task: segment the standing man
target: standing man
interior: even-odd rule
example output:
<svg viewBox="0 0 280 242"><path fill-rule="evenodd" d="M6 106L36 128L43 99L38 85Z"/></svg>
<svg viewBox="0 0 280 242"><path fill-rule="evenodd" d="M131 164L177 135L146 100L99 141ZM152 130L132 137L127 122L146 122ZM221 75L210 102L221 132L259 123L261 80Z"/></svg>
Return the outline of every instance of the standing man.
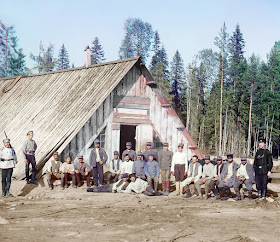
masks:
<svg viewBox="0 0 280 242"><path fill-rule="evenodd" d="M181 184L184 180L185 175L187 175L188 167L188 159L187 154L183 152L184 143L179 143L178 147L178 151L174 153L173 157L172 158L171 170L171 174L175 176L176 188L176 195L182 195L183 188Z"/></svg>
<svg viewBox="0 0 280 242"><path fill-rule="evenodd" d="M190 197L191 195L191 193L189 187L190 184L194 184L201 179L202 175L202 166L198 161L198 156L196 155L195 154L192 158L192 162L190 163L189 168L187 174L187 178L182 182L182 186L184 190L185 193L187 193L187 197ZM197 198L202 198L201 193L200 196Z"/></svg>
<svg viewBox="0 0 280 242"><path fill-rule="evenodd" d="M77 186L80 187L82 186L82 180L86 180L87 182L87 187L90 187L90 180L91 168L88 164L84 162L83 157L81 154L78 158L78 162L74 165L76 178L77 178Z"/></svg>
<svg viewBox="0 0 280 242"><path fill-rule="evenodd" d="M144 172L145 170L145 175L146 175L149 186L150 186L156 191L157 191L159 179L159 169L158 162L154 160L154 156L153 154L149 154L149 160L146 162Z"/></svg>
<svg viewBox="0 0 280 242"><path fill-rule="evenodd" d="M124 161L124 157L127 153L129 155L131 160L134 161L136 160L136 152L130 148L132 148L132 143L130 142L126 142L126 150L123 151L122 156L122 161Z"/></svg>
<svg viewBox="0 0 280 242"><path fill-rule="evenodd" d="M163 146L163 151L162 149L159 153L159 161L158 159L159 164L160 172L162 183L162 190L165 195L167 195L169 194L170 186L170 174L171 166L172 162L173 152L168 149L169 145L168 143L164 143Z"/></svg>
<svg viewBox="0 0 280 242"><path fill-rule="evenodd" d="M5 147L1 149L0 154L1 159L0 161L0 165L2 181L2 197L8 196L12 196L11 192L10 194L11 179L13 171L13 169L17 163L17 159L16 154L14 150L11 146L10 143L10 139L7 138L3 140L4 146Z"/></svg>
<svg viewBox="0 0 280 242"><path fill-rule="evenodd" d="M100 186L103 185L103 179L104 181L103 172L103 166L106 162L108 158L106 153L104 149L100 148L100 142L97 138L94 142L94 144L95 148L91 151L89 161L91 168L92 166L93 173L94 185L98 186L98 181L99 179L99 184Z"/></svg>
<svg viewBox="0 0 280 242"><path fill-rule="evenodd" d="M32 183L30 184L38 185L35 179L36 177L36 172L37 168L36 167L35 152L37 148L37 144L36 143L33 139L33 131L29 131L27 134L28 138L23 144L23 148L22 149L24 157L25 158L24 161L26 165L25 168L27 185L28 184ZM30 182L29 167L31 163L32 169L31 180Z"/></svg>
<svg viewBox="0 0 280 242"><path fill-rule="evenodd" d="M202 184L205 184L205 198L207 201L208 197L209 189L211 181L214 176L214 166L210 161L210 156L205 156L204 161L205 159L205 163L203 166L202 179L201 179L196 182L195 183L195 187L198 192L199 196L199 198L202 198L201 187Z"/></svg>
<svg viewBox="0 0 280 242"><path fill-rule="evenodd" d="M144 173L145 163L146 163L143 159L143 154L140 150L137 154L137 160L133 162L132 173L135 173L136 177L136 178L140 178L144 180L146 180L145 171Z"/></svg>
<svg viewBox="0 0 280 242"><path fill-rule="evenodd" d="M224 163L223 165L223 160L221 156L218 156L216 160L217 160L217 163L214 168L214 177L211 181L210 184L210 188L213 192L215 196L215 200L220 199L220 193L219 188L218 186L220 182L220 177L223 169Z"/></svg>
<svg viewBox="0 0 280 242"><path fill-rule="evenodd" d="M149 157L148 158L149 154L153 154L154 156L154 158L157 162L158 160L158 152L156 150L152 149L152 142L147 142L146 145L146 149L143 154L144 156L144 160L147 161L148 161Z"/></svg>
<svg viewBox="0 0 280 242"><path fill-rule="evenodd" d="M233 161L233 154L228 154L227 157L227 161L224 165L220 178L219 188L221 191L220 195L222 200L226 200L230 198L231 198L232 194L230 190L230 188L232 188L233 187L236 176L237 169L239 168L239 165Z"/></svg>
<svg viewBox="0 0 280 242"><path fill-rule="evenodd" d="M236 179L234 183L234 189L236 193L237 196L233 199L236 200L241 200L240 189L243 183L246 187L248 191L248 195L250 202L252 199L252 192L253 188L252 187L253 183L255 183L255 179L253 167L252 165L247 163L247 160L245 156L241 157L241 164L238 170L237 169Z"/></svg>
<svg viewBox="0 0 280 242"><path fill-rule="evenodd" d="M58 152L54 152L53 157L54 159L50 161L49 165L47 169L47 179L49 187L52 190L54 188L52 180L56 180L61 179L63 178L63 174L61 173L60 168L63 162L59 161L59 156Z"/></svg>
<svg viewBox="0 0 280 242"><path fill-rule="evenodd" d="M114 182L114 183L118 181L121 167L122 161L119 157L119 153L118 151L114 151L114 160L113 158L110 164L110 169L109 173L107 177L107 184L110 184L112 179Z"/></svg>
<svg viewBox="0 0 280 242"><path fill-rule="evenodd" d="M269 150L265 148L265 141L264 139L260 139L259 144L259 148L256 153L254 160L253 169L254 167L256 182L256 187L258 191L258 196L259 198L266 197L267 189L268 179L271 175L271 171L273 166L273 163L271 154Z"/></svg>

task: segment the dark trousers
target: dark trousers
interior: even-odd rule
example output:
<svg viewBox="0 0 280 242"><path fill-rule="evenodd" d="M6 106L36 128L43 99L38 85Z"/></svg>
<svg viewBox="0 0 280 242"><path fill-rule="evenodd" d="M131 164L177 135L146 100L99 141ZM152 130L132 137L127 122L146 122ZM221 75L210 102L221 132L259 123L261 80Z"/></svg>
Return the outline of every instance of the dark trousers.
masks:
<svg viewBox="0 0 280 242"><path fill-rule="evenodd" d="M247 180L241 181L239 180L235 181L234 186L233 185L234 189L240 189L242 186L242 184L245 184L246 187L249 192L252 192L253 189L252 186L253 185L251 181L246 179Z"/></svg>
<svg viewBox="0 0 280 242"><path fill-rule="evenodd" d="M64 178L62 180L62 184L61 184L63 188L66 184L68 187L68 182L70 179L69 177L73 178L72 179L72 185L76 185L76 175L74 174L66 173L62 173L64 174Z"/></svg>
<svg viewBox="0 0 280 242"><path fill-rule="evenodd" d="M210 188L213 192L216 197L219 193L219 187L218 186L220 182L219 180L211 180L210 184Z"/></svg>
<svg viewBox="0 0 280 242"><path fill-rule="evenodd" d="M115 176L112 175L114 174L110 172L107 177L107 184L110 184L113 179L113 181L114 183L118 181L119 175L120 174L115 173L114 172Z"/></svg>
<svg viewBox="0 0 280 242"><path fill-rule="evenodd" d="M98 179L99 181L99 185L103 185L103 178L104 180L103 173L103 165L102 165L98 163L97 162L96 167L93 167L93 175L94 185L98 186L96 185L98 185Z"/></svg>
<svg viewBox="0 0 280 242"><path fill-rule="evenodd" d="M5 196L7 192L9 192L11 184L11 179L13 171L13 168L9 168L7 169L2 169L1 175L2 177L2 192Z"/></svg>
<svg viewBox="0 0 280 242"><path fill-rule="evenodd" d="M87 187L90 187L90 174L89 172L87 176L85 175L80 174L82 173L76 173L77 183L78 183L77 186L80 187L82 186L82 181L85 180L87 181Z"/></svg>
<svg viewBox="0 0 280 242"><path fill-rule="evenodd" d="M174 168L175 176L175 181L177 182L181 181L181 183L184 179L185 175L185 164L175 164Z"/></svg>
<svg viewBox="0 0 280 242"><path fill-rule="evenodd" d="M268 178L267 174L256 174L255 177L256 182L256 186L257 190L267 190Z"/></svg>
<svg viewBox="0 0 280 242"><path fill-rule="evenodd" d="M30 178L29 171L30 163L32 167L31 181L35 181L37 166L36 168L36 163L35 156L33 155L26 155L27 162L25 166L26 178L26 179L28 182Z"/></svg>
<svg viewBox="0 0 280 242"><path fill-rule="evenodd" d="M88 187L87 192L103 192L107 193L108 192L112 192L113 184L108 184L100 186L95 186L91 188L89 188Z"/></svg>

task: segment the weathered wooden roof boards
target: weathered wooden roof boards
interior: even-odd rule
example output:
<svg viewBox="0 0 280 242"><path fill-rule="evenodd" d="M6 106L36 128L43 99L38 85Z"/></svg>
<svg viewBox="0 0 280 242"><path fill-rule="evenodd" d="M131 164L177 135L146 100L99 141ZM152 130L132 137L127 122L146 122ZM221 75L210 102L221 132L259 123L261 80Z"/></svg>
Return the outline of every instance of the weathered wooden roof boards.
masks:
<svg viewBox="0 0 280 242"><path fill-rule="evenodd" d="M13 174L17 178L24 178L24 169L23 156L21 150L22 144L26 138L26 133L29 129L34 131L34 138L38 145L38 149L36 153L37 164L42 167L44 163L48 160L54 151L62 152L65 148L89 120L96 111L105 100L112 100L108 98L112 92L132 68L137 67L144 76L147 84L152 84L153 80L151 75L139 57L94 65L88 67L74 68L61 71L42 73L26 76L0 79L0 108L0 130L5 130L11 140L18 156L19 163ZM114 119L122 118L115 113ZM121 102L130 101L127 98ZM4 137L4 132L0 137Z"/></svg>

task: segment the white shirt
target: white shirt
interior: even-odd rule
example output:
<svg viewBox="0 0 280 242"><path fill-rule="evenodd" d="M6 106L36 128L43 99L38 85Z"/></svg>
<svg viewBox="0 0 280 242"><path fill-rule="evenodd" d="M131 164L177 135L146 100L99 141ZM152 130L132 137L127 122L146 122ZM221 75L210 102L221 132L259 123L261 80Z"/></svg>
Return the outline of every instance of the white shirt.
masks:
<svg viewBox="0 0 280 242"><path fill-rule="evenodd" d="M121 163L120 174L126 174L124 173L132 174L132 170L133 164L134 162L130 160L128 161L129 162L125 161Z"/></svg>
<svg viewBox="0 0 280 242"><path fill-rule="evenodd" d="M60 167L62 164L62 162L61 161L51 160L48 167L47 171L49 172L58 173L60 169Z"/></svg>
<svg viewBox="0 0 280 242"><path fill-rule="evenodd" d="M138 178L134 181L136 182L130 182L130 183L127 187L125 191L127 193L134 191L136 193L142 193L148 186L148 182L145 181L139 178Z"/></svg>
<svg viewBox="0 0 280 242"><path fill-rule="evenodd" d="M1 154L0 152L1 159L4 159L4 161L0 160L0 169L5 169L14 168L15 166L14 162L16 158L14 154L13 155L13 151L12 148L8 148L4 147L5 148L1 149Z"/></svg>
<svg viewBox="0 0 280 242"><path fill-rule="evenodd" d="M69 165L67 162L64 162L60 167L60 171L64 173L76 172L75 171L74 164L70 163Z"/></svg>
<svg viewBox="0 0 280 242"><path fill-rule="evenodd" d="M248 164L243 165L242 163L240 166L240 167L237 172L237 177L241 176L239 177L246 177L244 178L249 179L248 172L247 174L246 165Z"/></svg>
<svg viewBox="0 0 280 242"><path fill-rule="evenodd" d="M100 162L101 160L99 153L99 148L96 148L96 162Z"/></svg>
<svg viewBox="0 0 280 242"><path fill-rule="evenodd" d="M113 193L116 189L117 192L124 192L122 189L122 187L128 182L124 182L122 179L118 181L114 183L113 184L112 191ZM121 185L117 186L120 182L123 182Z"/></svg>
<svg viewBox="0 0 280 242"><path fill-rule="evenodd" d="M233 174L233 162L229 163L228 164L228 172L226 178L231 178Z"/></svg>
<svg viewBox="0 0 280 242"><path fill-rule="evenodd" d="M208 177L209 179L214 177L214 172L215 174L214 169L214 165L211 163L207 164L205 163L203 167L202 179L203 178L204 178Z"/></svg>
<svg viewBox="0 0 280 242"><path fill-rule="evenodd" d="M174 172L174 168L176 164L185 164L185 171L189 170L188 169L188 158L186 153L182 152L175 152L172 159L171 170L171 172Z"/></svg>

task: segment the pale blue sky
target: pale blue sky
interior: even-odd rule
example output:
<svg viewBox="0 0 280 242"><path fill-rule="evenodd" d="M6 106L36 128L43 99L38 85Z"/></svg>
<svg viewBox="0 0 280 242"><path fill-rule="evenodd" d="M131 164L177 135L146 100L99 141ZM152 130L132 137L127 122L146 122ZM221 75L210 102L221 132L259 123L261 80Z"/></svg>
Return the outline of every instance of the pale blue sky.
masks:
<svg viewBox="0 0 280 242"><path fill-rule="evenodd" d="M264 60L276 40L280 40L280 19L279 15L280 1L274 0L267 1L263 0L188 0L158 1L149 0L133 1L129 0L99 1L50 0L46 1L40 0L0 0L0 19L7 25L14 25L19 39L19 45L27 56L27 66L32 68L34 63L29 59L30 51L37 55L40 39L45 46L52 42L55 46L55 57L59 49L64 42L69 53L70 59L76 67L84 65L84 55L83 50L86 45L90 45L95 36L99 37L105 52L106 61L118 59L119 48L124 35L123 24L128 17L138 17L152 24L154 30L158 30L159 34L168 54L170 62L177 48L182 55L186 66L198 51L205 48L215 48L213 42L225 20L230 35L234 31L236 24L239 23L246 43L245 48L247 58L254 52Z"/></svg>

